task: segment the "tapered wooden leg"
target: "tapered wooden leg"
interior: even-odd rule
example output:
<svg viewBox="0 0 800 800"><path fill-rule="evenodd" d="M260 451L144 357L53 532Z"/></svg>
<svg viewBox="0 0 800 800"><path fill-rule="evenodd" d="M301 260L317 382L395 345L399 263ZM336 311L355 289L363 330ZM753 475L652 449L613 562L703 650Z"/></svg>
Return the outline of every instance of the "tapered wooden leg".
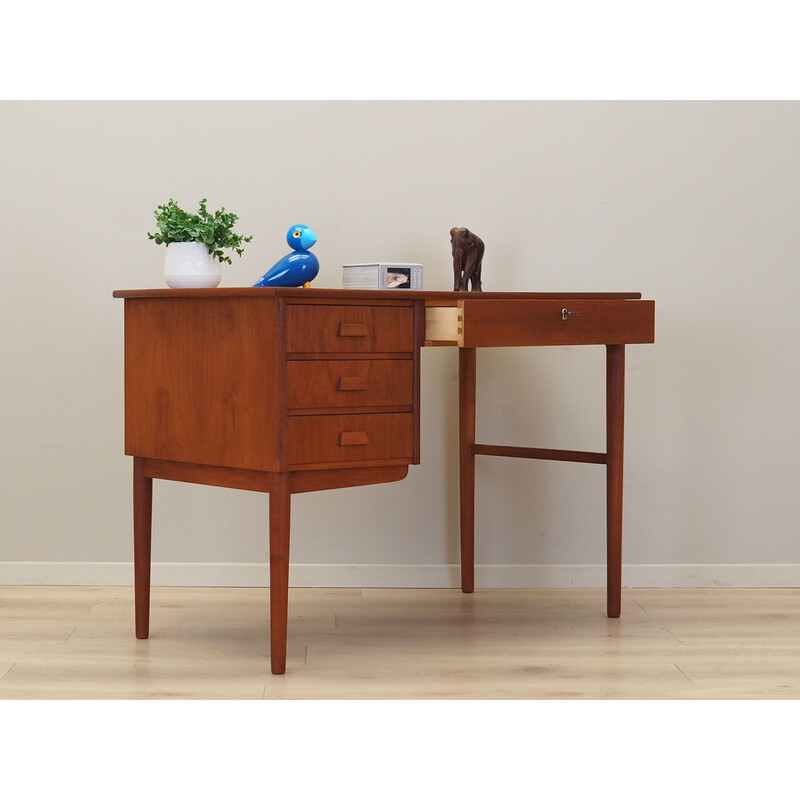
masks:
<svg viewBox="0 0 800 800"><path fill-rule="evenodd" d="M607 616L614 618L620 617L622 574L622 530L623 484L624 416L625 345L607 345L607 399L606 404L607 428Z"/></svg>
<svg viewBox="0 0 800 800"><path fill-rule="evenodd" d="M143 460L135 456L133 470L134 549L135 617L135 625L136 637L140 639L148 639L149 633L150 584L151 570L152 491L153 480L144 475Z"/></svg>
<svg viewBox="0 0 800 800"><path fill-rule="evenodd" d="M474 589L474 502L475 480L475 456L474 451L476 423L476 348L459 348L459 388L460 514L461 570L461 584L463 593L471 593Z"/></svg>
<svg viewBox="0 0 800 800"><path fill-rule="evenodd" d="M270 588L270 624L271 670L273 674L284 674L286 665L288 602L290 520L290 505L289 474L281 474L275 478L275 482L269 494Z"/></svg>

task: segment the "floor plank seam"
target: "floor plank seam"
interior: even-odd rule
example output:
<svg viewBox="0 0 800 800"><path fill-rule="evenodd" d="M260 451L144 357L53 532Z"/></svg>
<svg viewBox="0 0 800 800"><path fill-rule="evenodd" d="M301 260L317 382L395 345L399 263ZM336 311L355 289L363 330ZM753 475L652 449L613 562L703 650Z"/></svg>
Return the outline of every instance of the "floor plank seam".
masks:
<svg viewBox="0 0 800 800"><path fill-rule="evenodd" d="M691 683L694 685L694 682L678 665L673 663L672 665Z"/></svg>
<svg viewBox="0 0 800 800"><path fill-rule="evenodd" d="M664 630L669 634L677 641L681 644L683 645L684 644L668 627L664 626L663 629Z"/></svg>

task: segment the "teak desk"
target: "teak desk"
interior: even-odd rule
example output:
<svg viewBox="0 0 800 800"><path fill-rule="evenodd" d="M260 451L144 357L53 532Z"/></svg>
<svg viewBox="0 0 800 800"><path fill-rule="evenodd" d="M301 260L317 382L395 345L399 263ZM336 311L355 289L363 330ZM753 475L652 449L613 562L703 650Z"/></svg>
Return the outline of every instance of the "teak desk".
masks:
<svg viewBox="0 0 800 800"><path fill-rule="evenodd" d="M620 615L625 344L654 342L654 304L637 293L489 293L230 288L222 289L116 291L113 296L125 299L125 452L133 457L134 548L136 637L148 638L151 552L152 482L154 478L269 492L270 612L271 669L276 675L285 672L291 494L401 480L420 459L420 348L425 345L457 345L459 358L461 574L463 592L474 591L474 495L476 455L496 455L605 464L607 472L607 614L612 618ZM475 442L476 348L498 346L585 345L607 346L607 452L603 453L486 445Z"/></svg>

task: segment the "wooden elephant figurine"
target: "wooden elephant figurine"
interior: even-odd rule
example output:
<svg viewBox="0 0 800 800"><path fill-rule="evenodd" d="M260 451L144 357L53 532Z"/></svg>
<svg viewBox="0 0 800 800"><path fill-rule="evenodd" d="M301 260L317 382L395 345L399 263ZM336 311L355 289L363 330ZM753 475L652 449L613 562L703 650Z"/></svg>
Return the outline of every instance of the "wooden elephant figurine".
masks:
<svg viewBox="0 0 800 800"><path fill-rule="evenodd" d="M482 291L481 280L481 273L482 261L485 249L484 242L475 234L463 227L455 227L450 230L453 260L454 278L454 291L467 291L470 283L472 291Z"/></svg>

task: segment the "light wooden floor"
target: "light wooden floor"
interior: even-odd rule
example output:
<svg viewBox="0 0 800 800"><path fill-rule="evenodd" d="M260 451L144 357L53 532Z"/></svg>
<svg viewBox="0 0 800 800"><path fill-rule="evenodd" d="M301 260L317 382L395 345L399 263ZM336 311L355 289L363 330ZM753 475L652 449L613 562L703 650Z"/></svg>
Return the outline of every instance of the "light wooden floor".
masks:
<svg viewBox="0 0 800 800"><path fill-rule="evenodd" d="M150 640L136 641L133 630L133 589L125 587L0 587L0 699L121 699L160 698L233 699L800 699L800 589L624 589L621 619L607 619L603 590L478 590L467 596L458 590L380 589L290 589L287 674L275 677L269 672L268 593L265 589L221 588L153 588Z"/></svg>

